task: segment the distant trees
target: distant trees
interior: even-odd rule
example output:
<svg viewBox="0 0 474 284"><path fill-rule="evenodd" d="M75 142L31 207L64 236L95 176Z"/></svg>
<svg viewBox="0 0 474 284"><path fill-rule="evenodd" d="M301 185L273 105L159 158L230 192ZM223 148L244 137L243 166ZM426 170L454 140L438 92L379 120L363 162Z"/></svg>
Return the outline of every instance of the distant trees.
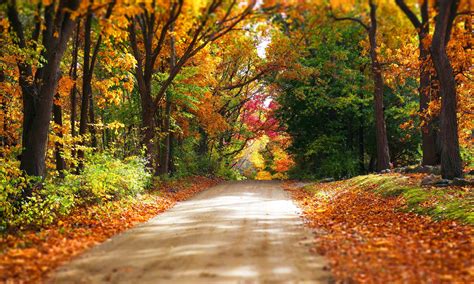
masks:
<svg viewBox="0 0 474 284"><path fill-rule="evenodd" d="M376 14L377 6L373 0L369 0L370 13L370 22L367 24L360 19L351 17L339 17L332 15L333 18L337 21L349 20L359 24L367 31L369 39L369 51L371 60L372 72L374 84L374 101L375 119L376 123L375 127L376 133L376 138L377 156L376 165L377 171L385 170L390 168L390 157L388 140L387 135L387 131L384 112L384 84L382 72L382 67L379 61L378 55L377 32L377 16Z"/></svg>

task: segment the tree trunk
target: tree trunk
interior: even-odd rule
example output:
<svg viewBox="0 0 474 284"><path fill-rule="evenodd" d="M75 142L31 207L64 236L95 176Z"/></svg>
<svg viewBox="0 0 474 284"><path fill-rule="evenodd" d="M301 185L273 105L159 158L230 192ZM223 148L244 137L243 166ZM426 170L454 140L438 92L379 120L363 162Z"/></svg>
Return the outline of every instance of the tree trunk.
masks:
<svg viewBox="0 0 474 284"><path fill-rule="evenodd" d="M381 171L390 168L390 159L388 143L386 126L384 114L383 91L384 86L381 67L377 57L377 52L376 33L377 29L376 6L373 2L370 2L370 12L371 24L369 30L370 54L372 65L372 70L374 82L374 104L376 128L377 165L377 171Z"/></svg>
<svg viewBox="0 0 474 284"><path fill-rule="evenodd" d="M73 138L77 136L76 129L76 119L77 97L77 72L78 54L80 34L80 20L77 25L74 43L70 73L70 77L74 80L74 84L71 90L70 101L71 99L71 112L70 116L71 130L71 134ZM72 152L72 156L75 157L75 147L73 147Z"/></svg>
<svg viewBox="0 0 474 284"><path fill-rule="evenodd" d="M164 115L164 130L165 136L162 144L163 150L161 154L160 161L161 159L160 173L165 175L170 173L170 165L172 160L171 157L171 143L172 137L170 125L171 117L172 104L172 100L170 91L168 91L166 95L166 99ZM175 43L174 35L170 37L170 48L171 52L170 57L170 70L173 70L176 64ZM172 23L170 27L170 33L174 32L174 23Z"/></svg>
<svg viewBox="0 0 474 284"><path fill-rule="evenodd" d="M93 148L97 148L98 144L96 129L95 124L95 118L94 101L92 92L90 93L89 104L89 129L91 136L91 145Z"/></svg>
<svg viewBox="0 0 474 284"><path fill-rule="evenodd" d="M418 31L420 68L420 83L419 87L420 103L420 113L424 116L428 108L430 102L433 98L435 90L432 87L432 79L429 68L430 57L429 59L429 47L424 43L429 33L429 18L428 1L424 0L421 6L421 16L422 20L414 24ZM422 151L423 155L422 162L423 165L436 165L440 163L440 154L437 145L437 132L433 124L433 119L424 118L424 122L421 128L422 144Z"/></svg>
<svg viewBox="0 0 474 284"><path fill-rule="evenodd" d="M442 101L441 108L440 142L441 146L441 171L443 178L452 179L456 177L462 177L462 162L460 152L458 134L457 109L457 103L456 84L453 69L446 52L446 46L449 41L452 26L456 13L458 2L454 0L447 0L443 1L439 1L439 13L436 18L436 23L431 48L431 53L440 84L440 92Z"/></svg>
<svg viewBox="0 0 474 284"><path fill-rule="evenodd" d="M64 176L64 171L66 166L65 161L63 157L63 144L59 142L55 142L55 155L56 169L59 173L59 175L62 179ZM62 127L63 126L62 119L62 109L61 105L57 104L53 104L53 115L54 123ZM59 138L63 138L62 128L57 134ZM59 93L56 93L56 100L59 100Z"/></svg>
<svg viewBox="0 0 474 284"><path fill-rule="evenodd" d="M170 127L171 105L169 95L167 95L165 108L164 113L163 129L162 130L165 135L160 146L162 150L160 152L160 161L159 174L164 175L169 174L170 155L171 139Z"/></svg>
<svg viewBox="0 0 474 284"><path fill-rule="evenodd" d="M360 174L364 174L366 173L365 166L365 147L364 142L365 144L364 137L364 117L361 115L359 119L359 125L358 134L359 142L358 140L359 164L359 172ZM359 112L362 112L363 106L361 103L359 110ZM359 98L363 99L363 94L361 93Z"/></svg>
<svg viewBox="0 0 474 284"><path fill-rule="evenodd" d="M395 0L396 3L409 19L416 30L417 30L419 42L419 52L420 70L419 81L420 79L419 89L420 101L419 106L422 122L421 130L423 159L422 160L422 165L435 165L439 164L439 152L436 144L437 134L433 124L432 119L427 119L425 116L429 103L432 99L432 94L434 90L432 88L432 80L429 68L429 48L424 44L425 39L429 33L429 5L428 0L423 0L420 7L421 17L421 22L416 15L406 4L403 0Z"/></svg>
<svg viewBox="0 0 474 284"><path fill-rule="evenodd" d="M90 129L91 137L91 144L93 148L97 147L97 142L96 131L94 127L95 118L94 114L92 86L92 81L95 64L102 39L102 35L99 35L93 49L91 39L92 28L93 8L94 0L89 0L84 29L83 68L83 91L81 105L80 123L79 134L84 138L88 128ZM108 3L105 19L108 19L111 15L116 2L115 0ZM83 166L84 153L82 149L78 151L79 165L78 170L81 170ZM81 140L81 145L85 145L85 141Z"/></svg>
<svg viewBox="0 0 474 284"><path fill-rule="evenodd" d="M61 60L74 27L75 22L71 17L70 13L78 8L79 1L60 1L58 10L54 16L51 4L45 8L45 28L43 31L43 43L45 50L43 53L47 63L38 70L35 75L35 82L31 84L31 66L24 63L19 63L20 75L20 83L22 86L24 105L24 115L22 140L23 144L23 148L20 167L26 174L45 177L46 173L46 167L45 163L47 142L50 123L52 115L53 101L58 81L58 73ZM15 0L8 3L8 17L13 29L17 35L20 48L26 48L22 25L19 19Z"/></svg>
<svg viewBox="0 0 474 284"><path fill-rule="evenodd" d="M419 88L420 100L419 107L423 122L421 127L422 145L422 151L423 155L422 162L423 165L437 165L440 161L438 149L436 145L437 134L435 128L434 130L432 119L425 117L429 104L432 99L431 96L432 92L431 87L431 75L429 71L429 49L424 45L423 41L427 35L420 33L419 36L420 68L420 83Z"/></svg>
<svg viewBox="0 0 474 284"><path fill-rule="evenodd" d="M91 50L91 36L92 14L92 0L90 0L84 26L84 35L83 58L82 94L81 105L80 119L79 132L80 137L81 135L81 140L80 145L85 147L85 134L87 133L88 123L88 119L90 102L89 101L92 95L92 91L91 80L92 76L90 68L90 64L91 58L90 54ZM78 172L82 170L84 166L84 150L79 148L78 153L79 164L78 167Z"/></svg>
<svg viewBox="0 0 474 284"><path fill-rule="evenodd" d="M154 170L157 158L157 151L155 143L155 136L156 126L154 114L155 112L155 106L153 105L153 101L151 97L146 90L140 91L142 114L142 126L141 130L142 134L142 144L145 148L145 154L147 158L147 167Z"/></svg>

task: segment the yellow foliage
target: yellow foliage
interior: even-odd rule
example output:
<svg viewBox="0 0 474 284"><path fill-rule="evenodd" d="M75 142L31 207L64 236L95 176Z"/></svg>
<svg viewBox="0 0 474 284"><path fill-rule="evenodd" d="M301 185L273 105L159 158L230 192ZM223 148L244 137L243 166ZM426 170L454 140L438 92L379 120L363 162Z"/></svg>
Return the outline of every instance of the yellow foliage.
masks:
<svg viewBox="0 0 474 284"><path fill-rule="evenodd" d="M255 179L258 180L272 180L272 174L267 171L259 171L256 176Z"/></svg>

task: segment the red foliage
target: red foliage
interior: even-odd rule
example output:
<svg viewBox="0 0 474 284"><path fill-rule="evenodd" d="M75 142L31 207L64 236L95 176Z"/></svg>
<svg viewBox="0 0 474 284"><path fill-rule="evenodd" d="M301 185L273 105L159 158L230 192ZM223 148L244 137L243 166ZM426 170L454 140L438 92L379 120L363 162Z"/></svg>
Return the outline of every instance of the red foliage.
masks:
<svg viewBox="0 0 474 284"><path fill-rule="evenodd" d="M127 229L139 223L144 222L158 214L172 207L178 202L189 198L199 192L217 184L220 180L201 177L194 177L181 181L168 182L159 185L160 195L152 194L143 196L137 200L129 201L124 200L102 205L78 209L55 224L38 232L26 232L16 235L9 235L1 239L0 244L2 251L0 255L0 283L33 283L43 282L49 272L92 246L102 242L114 235Z"/></svg>

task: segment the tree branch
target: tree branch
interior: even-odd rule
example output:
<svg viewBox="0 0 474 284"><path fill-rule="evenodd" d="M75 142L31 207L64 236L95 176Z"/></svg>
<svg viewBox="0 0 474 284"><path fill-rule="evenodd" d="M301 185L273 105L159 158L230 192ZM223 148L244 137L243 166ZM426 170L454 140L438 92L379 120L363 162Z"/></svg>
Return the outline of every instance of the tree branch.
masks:
<svg viewBox="0 0 474 284"><path fill-rule="evenodd" d="M414 27L418 29L422 28L421 27L421 23L417 16L413 13L403 0L395 0L396 3L399 7L405 14L409 19Z"/></svg>
<svg viewBox="0 0 474 284"><path fill-rule="evenodd" d="M359 24L367 31L371 30L370 29L369 25L365 24L361 19L352 17L338 17L335 15L334 14L331 6L329 6L329 16L336 21L351 21L355 22Z"/></svg>

